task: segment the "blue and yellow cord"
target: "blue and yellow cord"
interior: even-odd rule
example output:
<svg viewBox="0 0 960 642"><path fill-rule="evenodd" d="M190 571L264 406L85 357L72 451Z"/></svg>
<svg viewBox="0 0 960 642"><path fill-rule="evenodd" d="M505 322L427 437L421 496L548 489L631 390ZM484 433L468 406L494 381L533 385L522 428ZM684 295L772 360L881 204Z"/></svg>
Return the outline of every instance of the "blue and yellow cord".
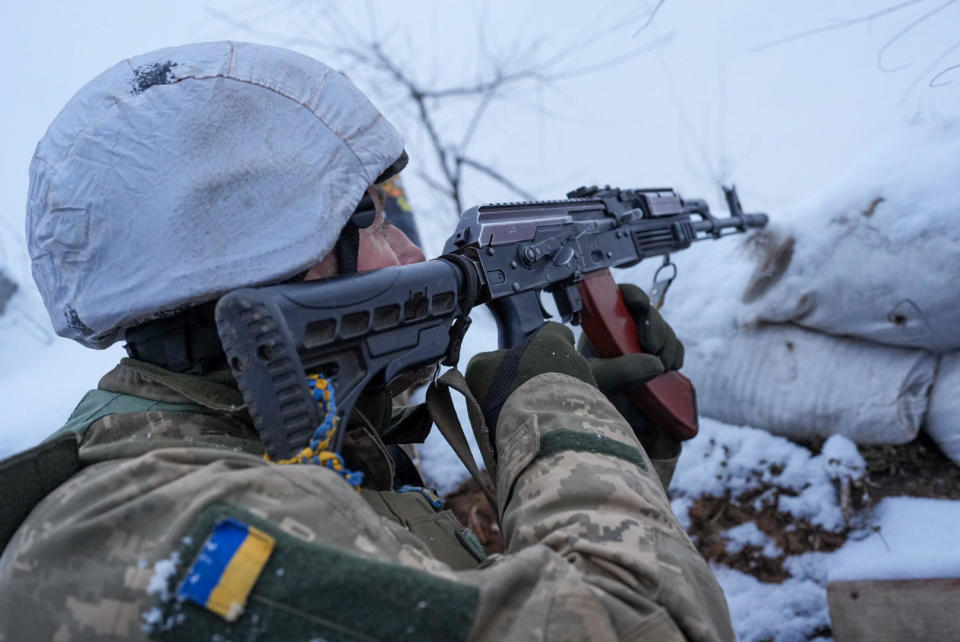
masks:
<svg viewBox="0 0 960 642"><path fill-rule="evenodd" d="M363 473L359 471L350 471L344 465L342 457L331 449L340 423L336 413L336 405L334 389L328 380L318 375L308 375L307 380L314 399L320 407L324 419L315 431L307 447L291 458L273 462L280 464L312 464L324 466L336 472L358 490L363 482ZM272 461L266 454L267 461Z"/></svg>

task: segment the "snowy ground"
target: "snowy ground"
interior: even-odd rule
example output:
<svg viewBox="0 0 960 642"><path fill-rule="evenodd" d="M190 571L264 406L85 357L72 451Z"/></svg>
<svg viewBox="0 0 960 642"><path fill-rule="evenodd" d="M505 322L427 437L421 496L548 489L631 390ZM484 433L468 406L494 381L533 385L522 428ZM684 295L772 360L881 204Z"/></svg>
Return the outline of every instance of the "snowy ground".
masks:
<svg viewBox="0 0 960 642"><path fill-rule="evenodd" d="M703 417L699 436L687 444L671 487L675 513L687 529L692 527L689 511L696 498L711 496L731 498L750 496L751 491L763 491L753 501L755 509L792 515L797 522L847 537L845 543L837 550L787 555L772 537L758 528L757 521L747 521L724 532L728 553L751 550L754 557L777 561L789 575L780 582L763 582L746 572L721 565L713 566L726 595L738 637L744 641L769 639L784 642L813 639L830 627L825 583L831 580L960 577L960 550L955 545L956 532L960 531L960 501L888 496L871 510L858 513L845 508L845 503L854 504L845 491L864 474L864 462L853 443L838 435L826 441L819 456L786 439L753 428L731 426Z"/></svg>

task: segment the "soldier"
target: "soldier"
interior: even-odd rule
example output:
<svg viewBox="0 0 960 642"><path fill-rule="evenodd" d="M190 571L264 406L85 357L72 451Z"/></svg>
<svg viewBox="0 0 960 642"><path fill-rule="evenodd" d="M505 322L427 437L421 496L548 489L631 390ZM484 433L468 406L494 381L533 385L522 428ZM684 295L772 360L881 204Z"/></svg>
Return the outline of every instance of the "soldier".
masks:
<svg viewBox="0 0 960 642"><path fill-rule="evenodd" d="M467 382L482 400L495 373L513 372L491 439L498 460L495 481L506 555L489 557L423 484L397 444L422 440L431 423L423 408L393 410L387 393L366 396L352 417L342 463L364 475L339 474L325 466L268 462L222 353L211 312L218 296L238 287L317 278L422 260L424 255L399 230L384 223L378 184L398 172L406 160L400 135L344 76L305 56L273 47L225 42L169 48L127 60L96 77L68 103L39 144L31 166L27 232L35 279L57 332L95 349L125 338L129 355L84 397L64 427L44 443L0 465L4 494L0 542L0 640L106 641L155 638L192 640L733 639L725 600L708 566L677 523L652 463L631 426L604 395L681 365L683 347L638 289L624 290L650 354L590 364L574 349L568 328L546 324L522 352L480 354L468 365ZM366 193L377 211L373 224L362 228L353 214Z"/></svg>

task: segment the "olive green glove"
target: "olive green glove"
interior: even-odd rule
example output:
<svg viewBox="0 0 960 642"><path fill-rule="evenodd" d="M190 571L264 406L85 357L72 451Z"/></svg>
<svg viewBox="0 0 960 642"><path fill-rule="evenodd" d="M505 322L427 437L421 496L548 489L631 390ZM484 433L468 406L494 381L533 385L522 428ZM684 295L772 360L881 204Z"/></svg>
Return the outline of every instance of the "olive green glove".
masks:
<svg viewBox="0 0 960 642"><path fill-rule="evenodd" d="M511 393L528 380L540 374L551 372L567 374L596 387L597 383L587 361L574 347L573 333L564 325L550 322L513 348L481 353L474 356L468 364L465 375L468 386L480 404L495 452L496 423L503 405Z"/></svg>
<svg viewBox="0 0 960 642"><path fill-rule="evenodd" d="M612 358L598 358L585 334L580 337L579 350L586 356L598 387L631 425L651 459L655 460L673 460L679 455L681 443L668 436L656 426L646 420L629 399L627 393L632 387L644 383L668 370L676 370L683 366L684 348L671 327L651 304L647 295L636 285L622 283L619 287L625 303L637 326L639 344L644 353L630 354ZM670 482L666 478L664 487Z"/></svg>
<svg viewBox="0 0 960 642"><path fill-rule="evenodd" d="M684 358L684 346L678 339L673 329L663 318L658 310L652 306L646 293L638 287L632 284L620 284L619 288L627 308L631 313L636 323L638 330L638 338L641 348L645 353L656 355L663 364L665 370L678 370L682 367Z"/></svg>
<svg viewBox="0 0 960 642"><path fill-rule="evenodd" d="M638 286L622 283L619 287L625 303L637 326L639 344L643 352L611 358L598 358L586 335L581 335L579 349L588 359L594 376L601 391L608 395L622 393L639 384L644 383L668 370L677 370L682 366L684 355L684 346L656 308L651 305L647 296Z"/></svg>

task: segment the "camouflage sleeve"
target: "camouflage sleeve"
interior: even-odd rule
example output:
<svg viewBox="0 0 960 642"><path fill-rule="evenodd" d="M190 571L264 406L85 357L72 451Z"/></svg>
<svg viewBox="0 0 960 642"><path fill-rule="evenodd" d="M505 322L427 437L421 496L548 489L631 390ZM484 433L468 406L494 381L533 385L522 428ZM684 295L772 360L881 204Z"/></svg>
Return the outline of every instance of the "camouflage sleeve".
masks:
<svg viewBox="0 0 960 642"><path fill-rule="evenodd" d="M710 569L677 522L649 459L626 422L600 392L567 375L549 373L532 378L511 395L502 411L498 425L498 456L497 489L508 558L546 547L577 572L568 576L567 584L582 580L588 590L564 610L570 615L594 610L593 620L603 620L596 603L605 611L615 638L626 639L641 632L653 639L734 640L725 599Z"/></svg>
<svg viewBox="0 0 960 642"><path fill-rule="evenodd" d="M678 526L663 491L629 427L600 392L568 376L545 373L524 384L508 399L500 417L498 489L508 552L474 570L456 571L434 557L429 546L409 528L379 514L334 472L320 466L278 466L246 453L210 448L160 448L140 456L91 464L44 498L0 555L0 642L34 639L80 642L161 639L290 639L492 640L733 639L723 597L708 567Z"/></svg>

